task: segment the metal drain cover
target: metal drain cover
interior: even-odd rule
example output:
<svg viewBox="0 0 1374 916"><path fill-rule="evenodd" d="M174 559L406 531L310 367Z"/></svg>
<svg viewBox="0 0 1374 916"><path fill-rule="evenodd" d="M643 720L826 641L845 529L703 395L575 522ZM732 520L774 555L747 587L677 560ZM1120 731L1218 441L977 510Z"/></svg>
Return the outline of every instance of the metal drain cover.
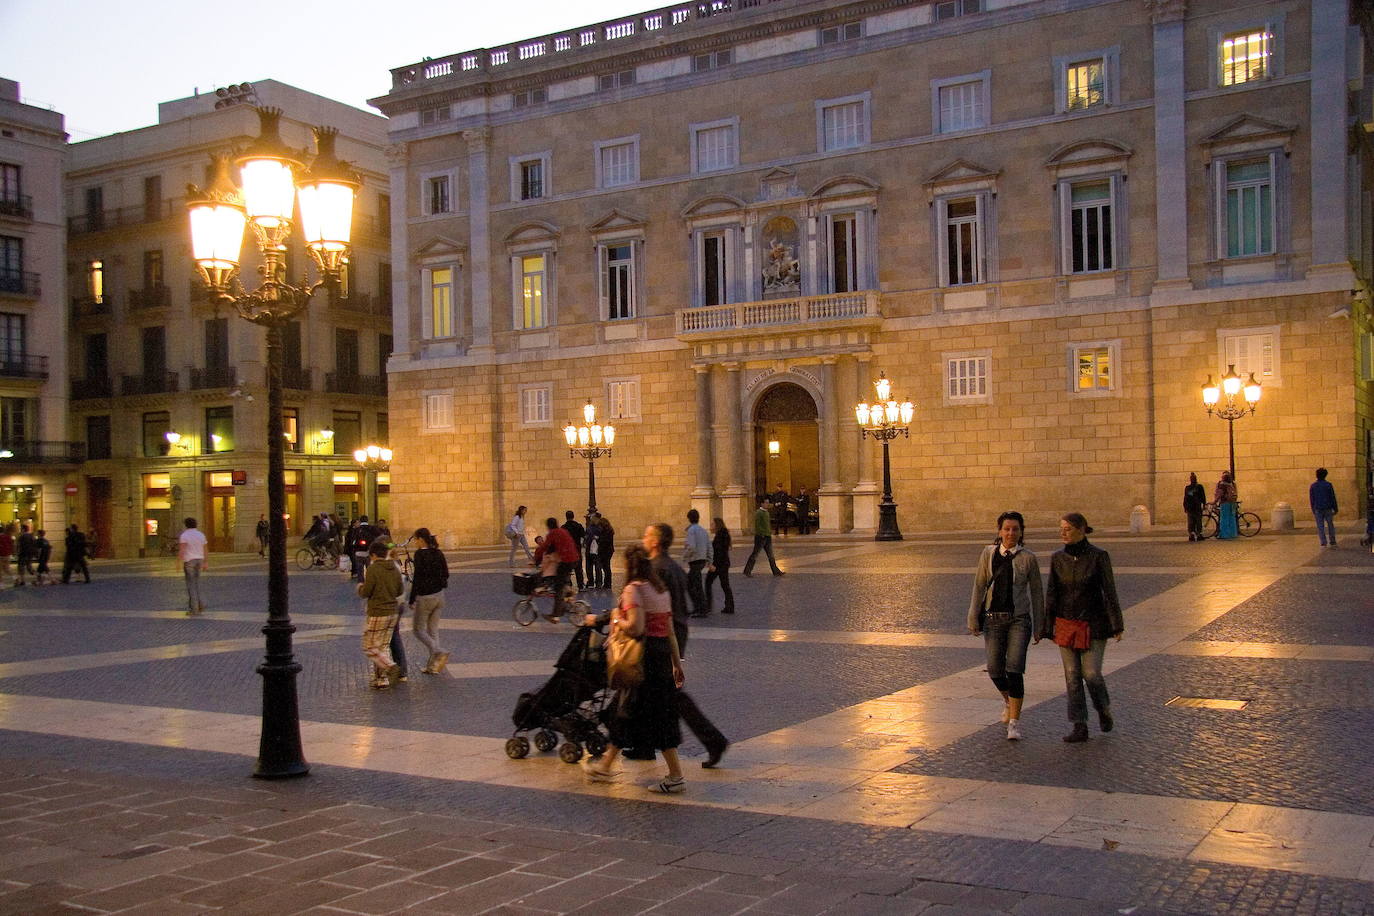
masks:
<svg viewBox="0 0 1374 916"><path fill-rule="evenodd" d="M1250 700L1237 700L1175 696L1164 704L1165 706L1191 708L1217 709L1235 711L1245 709L1249 704Z"/></svg>

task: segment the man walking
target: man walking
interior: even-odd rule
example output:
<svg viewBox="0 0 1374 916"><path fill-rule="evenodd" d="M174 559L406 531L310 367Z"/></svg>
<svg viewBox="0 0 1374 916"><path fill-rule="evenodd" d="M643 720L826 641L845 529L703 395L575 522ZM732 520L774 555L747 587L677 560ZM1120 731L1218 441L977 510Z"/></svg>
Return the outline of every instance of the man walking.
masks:
<svg viewBox="0 0 1374 916"><path fill-rule="evenodd" d="M761 550L765 553L774 576L784 575L776 563L772 547L772 531L769 512L766 503L766 498L760 495L757 499L758 507L754 516L754 545L751 553L746 561L743 572L745 577L751 577L756 558Z"/></svg>
<svg viewBox="0 0 1374 916"><path fill-rule="evenodd" d="M686 591L686 574L669 554L674 535L672 527L666 523L657 523L646 528L643 537L643 545L648 552L655 571L667 587L671 601L674 632L678 645L680 655L684 658L689 633ZM712 768L717 765L729 744L728 740L701 711L689 694L679 688L677 692L679 716L707 751L708 757L702 764L702 768Z"/></svg>
<svg viewBox="0 0 1374 916"><path fill-rule="evenodd" d="M692 617L706 617L710 611L702 579L706 567L711 557L711 544L709 535L699 523L700 517L698 510L694 508L687 513L688 525L685 532L683 562L687 565L686 590L690 600Z"/></svg>
<svg viewBox="0 0 1374 916"><path fill-rule="evenodd" d="M1190 482L1185 488L1183 496L1183 508L1187 517L1188 537L1190 542L1203 540L1202 529L1202 518L1206 503L1206 491L1204 486L1199 483L1195 473L1190 473Z"/></svg>
<svg viewBox="0 0 1374 916"><path fill-rule="evenodd" d="M571 510L566 510L565 515L566 520L562 527L571 537L574 544L578 549L578 559L574 565L574 571L578 592L584 590L584 578L582 558L582 549L587 533L585 528L575 520L575 513Z"/></svg>
<svg viewBox="0 0 1374 916"><path fill-rule="evenodd" d="M64 542L65 550L61 579L62 583L68 584L74 571L78 571L82 573L87 584L91 581L87 560L88 544L85 534L79 530L78 525L74 523L68 527Z"/></svg>
<svg viewBox="0 0 1374 916"><path fill-rule="evenodd" d="M1326 468L1322 467L1316 470L1315 475L1316 479L1309 488L1309 496L1311 509L1316 521L1320 545L1324 547L1329 546L1333 548L1337 547L1334 519L1338 509L1336 496L1333 485L1327 480L1328 472Z"/></svg>
<svg viewBox="0 0 1374 916"><path fill-rule="evenodd" d="M256 524L255 531L255 536L259 544L259 557L265 557L269 538L269 524L265 517L265 514L260 514L260 517Z"/></svg>
<svg viewBox="0 0 1374 916"><path fill-rule="evenodd" d="M207 539L197 526L197 519L188 516L184 521L185 529L179 537L178 559L182 566L186 584L188 603L187 616L197 616L204 613L204 605L201 599L199 588L200 573L208 569L207 552Z"/></svg>
<svg viewBox="0 0 1374 916"><path fill-rule="evenodd" d="M16 543L16 570L15 587L25 586L28 577L33 576L32 564L35 557L35 538L27 524L22 524Z"/></svg>
<svg viewBox="0 0 1374 916"><path fill-rule="evenodd" d="M557 555L559 561L554 574L553 588L554 592L553 605L551 612L542 616L551 622L559 622L564 612L564 593L570 582L571 574L580 555L568 532L559 526L556 518L550 517L546 519L547 532L542 543L534 553L534 562L538 565L546 554L553 553Z"/></svg>

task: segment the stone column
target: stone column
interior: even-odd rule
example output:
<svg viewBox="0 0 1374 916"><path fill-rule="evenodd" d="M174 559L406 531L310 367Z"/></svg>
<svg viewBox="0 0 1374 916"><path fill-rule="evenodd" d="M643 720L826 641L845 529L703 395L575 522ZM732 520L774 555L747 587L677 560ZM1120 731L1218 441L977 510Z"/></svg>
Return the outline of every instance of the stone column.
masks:
<svg viewBox="0 0 1374 916"><path fill-rule="evenodd" d="M881 494L875 471L875 443L860 432L855 421L854 445L858 456L857 467L858 481L853 489L853 531L876 532L878 519L878 504ZM872 385L875 376L872 367L872 353L857 354L855 378L858 399L871 402L876 395Z"/></svg>
<svg viewBox="0 0 1374 916"><path fill-rule="evenodd" d="M722 419L725 429L722 438L726 445L724 453L728 482L721 499L721 514L728 527L738 535L748 530L752 522L752 508L746 466L749 449L747 438L750 434L749 424L744 412L743 395L742 363L724 363L725 376L721 391L721 400L725 408L716 415Z"/></svg>
<svg viewBox="0 0 1374 916"><path fill-rule="evenodd" d="M849 498L839 479L839 456L842 450L838 423L842 405L838 399L836 357L828 356L821 360L822 396L820 440L821 444L821 482L818 491L820 518L818 533L837 533L848 529Z"/></svg>
<svg viewBox="0 0 1374 916"><path fill-rule="evenodd" d="M1346 133L1347 106L1346 97L1346 37L1348 17L1344 0L1313 0L1310 13L1312 54L1310 92L1310 175L1311 213L1326 215L1312 220L1312 265L1308 274L1338 271L1350 277L1346 214L1351 206L1347 198Z"/></svg>
<svg viewBox="0 0 1374 916"><path fill-rule="evenodd" d="M408 222L406 217L408 180L408 146L402 143L389 145L385 151L389 169L390 213L386 215L389 220L392 264L392 318L393 350L399 355L412 355L419 349L410 332L411 318L409 295L414 267L408 260ZM302 316L302 325L306 324L307 316ZM313 360L307 360L306 365L314 365Z"/></svg>
<svg viewBox="0 0 1374 916"><path fill-rule="evenodd" d="M463 131L462 136L468 147L468 195L471 309L472 345L470 352L493 353L492 327L491 272L491 249L489 223L488 175L489 161L490 127L480 127Z"/></svg>
<svg viewBox="0 0 1374 916"><path fill-rule="evenodd" d="M694 365L695 376L697 461L697 483L691 494L692 507L696 509L707 522L717 513L719 506L714 487L713 458L714 451L713 444L711 367L707 365Z"/></svg>
<svg viewBox="0 0 1374 916"><path fill-rule="evenodd" d="M1158 272L1156 286L1191 288L1188 273L1187 145L1184 94L1184 18L1187 0L1149 0L1153 26L1155 144L1156 241Z"/></svg>

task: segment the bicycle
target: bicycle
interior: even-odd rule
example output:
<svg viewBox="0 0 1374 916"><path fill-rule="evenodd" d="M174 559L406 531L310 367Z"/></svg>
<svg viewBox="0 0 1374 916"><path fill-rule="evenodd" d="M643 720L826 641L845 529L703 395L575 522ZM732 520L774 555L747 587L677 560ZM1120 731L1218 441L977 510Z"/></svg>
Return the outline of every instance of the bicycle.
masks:
<svg viewBox="0 0 1374 916"><path fill-rule="evenodd" d="M512 575L514 593L521 596L515 603L512 609L513 620L522 626L530 626L539 615L535 599L549 598L550 602L550 613L552 613L554 596L552 590L542 584L542 577L536 573ZM582 621L585 615L593 613L591 606L585 601L574 596L578 593L570 583L564 591L564 612L561 619L567 620L575 626Z"/></svg>
<svg viewBox="0 0 1374 916"><path fill-rule="evenodd" d="M1238 533L1243 537L1252 537L1260 533L1262 526L1262 521L1256 513L1241 511L1240 503L1236 503L1236 517ZM1219 509L1215 503L1208 503L1204 514L1202 535L1203 539L1213 538L1217 535L1219 527Z"/></svg>
<svg viewBox="0 0 1374 916"><path fill-rule="evenodd" d="M302 570L308 570L315 568L337 569L339 556L331 541L326 547L312 544L305 544L298 549L295 556L298 567Z"/></svg>

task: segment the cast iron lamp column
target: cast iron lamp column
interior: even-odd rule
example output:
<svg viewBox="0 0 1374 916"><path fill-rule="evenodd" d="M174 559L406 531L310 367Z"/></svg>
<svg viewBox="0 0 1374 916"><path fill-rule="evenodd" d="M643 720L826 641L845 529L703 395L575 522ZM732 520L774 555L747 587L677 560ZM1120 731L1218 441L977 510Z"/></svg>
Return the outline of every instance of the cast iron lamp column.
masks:
<svg viewBox="0 0 1374 916"><path fill-rule="evenodd" d="M377 478L377 472L388 470L393 454L391 449L373 444L353 451L353 457L363 470L366 477L366 490L372 501L371 516L375 524L380 513ZM368 511L364 504L364 512Z"/></svg>
<svg viewBox="0 0 1374 916"><path fill-rule="evenodd" d="M1243 385L1244 404L1238 403L1236 397L1242 390L1242 381L1232 365L1228 365L1228 373L1222 377L1221 386L1215 385L1210 374L1202 389L1203 404L1208 414L1228 421L1229 469L1232 482L1236 482L1234 421L1255 413L1262 392L1260 384L1251 373L1248 381ZM1224 392L1226 405L1218 406Z"/></svg>
<svg viewBox="0 0 1374 916"><path fill-rule="evenodd" d="M314 129L317 153L309 169L303 167L304 154L288 148L279 136L280 108L258 108L262 132L237 159L243 191L231 180L227 157L214 157L213 178L205 190L187 186L193 261L215 301L231 305L242 318L264 327L267 332L269 557L268 619L264 629L267 653L256 671L263 677L263 700L259 756L254 777L279 778L305 775L310 770L302 753L296 685L300 664L294 660L287 579L282 384L283 326L305 310L314 293L327 283L336 283L349 250L353 202L360 180L350 167L336 158L333 145L337 131L322 127ZM286 274L286 245L298 199L303 240L321 277L314 285L291 285ZM237 278L245 223L250 224L262 263L258 270L262 281L255 292L245 291Z"/></svg>
<svg viewBox="0 0 1374 916"><path fill-rule="evenodd" d="M588 461L588 519L597 512L594 463L597 458L611 456L615 437L615 427L609 424L602 426L596 422L596 410L590 399L583 408L584 424L578 427L570 421L563 430L571 457L581 457Z"/></svg>
<svg viewBox="0 0 1374 916"><path fill-rule="evenodd" d="M891 383L881 371L880 378L874 382L879 401L871 406L865 401L856 406L856 417L863 436L871 436L883 444L883 494L879 507L879 522L874 541L894 541L903 539L896 517L897 506L892 499L889 448L890 441L898 436L909 437L908 428L914 413L914 405L906 400L899 402L891 396Z"/></svg>

